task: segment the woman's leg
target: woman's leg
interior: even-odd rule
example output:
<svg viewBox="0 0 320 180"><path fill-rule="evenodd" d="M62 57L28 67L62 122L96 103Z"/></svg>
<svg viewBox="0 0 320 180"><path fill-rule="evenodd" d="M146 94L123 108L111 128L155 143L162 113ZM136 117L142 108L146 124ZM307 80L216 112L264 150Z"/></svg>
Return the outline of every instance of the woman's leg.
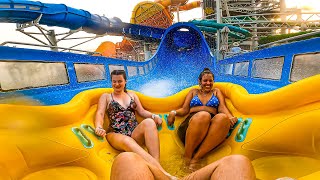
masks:
<svg viewBox="0 0 320 180"><path fill-rule="evenodd" d="M143 149L133 138L117 133L108 133L106 137L107 137L108 142L116 149L121 151L132 152L136 153L149 163L160 169L162 172L169 176L170 176L162 167L159 162Z"/></svg>
<svg viewBox="0 0 320 180"><path fill-rule="evenodd" d="M183 180L207 179L216 180L255 180L255 173L251 163L249 159L244 156L240 155L231 155L225 157L206 166L202 168L183 178Z"/></svg>
<svg viewBox="0 0 320 180"><path fill-rule="evenodd" d="M160 151L159 138L156 124L153 119L148 118L144 120L143 120L134 130L131 137L140 145L141 145L145 144L148 150L149 154L153 157L158 161L160 160Z"/></svg>
<svg viewBox="0 0 320 180"><path fill-rule="evenodd" d="M228 179L237 180L255 180L255 173L251 163L249 159L244 156L240 155L232 155L223 158L206 166L191 174L183 178L183 180L209 179L216 180L230 180ZM117 156L113 163L111 171L111 180L143 179L150 180L156 179L163 180L168 180L168 177L163 174L158 168L147 162L135 153L128 152L122 153Z"/></svg>
<svg viewBox="0 0 320 180"><path fill-rule="evenodd" d="M138 155L134 153L130 152L126 152L119 154L115 159L112 165L111 174L110 180L136 180L140 179L147 180L152 180L156 179L167 180L169 179L165 174L156 167L150 164L143 159Z"/></svg>
<svg viewBox="0 0 320 180"><path fill-rule="evenodd" d="M219 113L212 118L210 126L206 136L202 142L196 153L194 155L190 163L199 161L204 155L213 149L226 139L230 126L230 121L227 116L223 113Z"/></svg>
<svg viewBox="0 0 320 180"><path fill-rule="evenodd" d="M189 125L186 132L185 147L185 155L184 153L185 158L190 159L192 159L193 154L195 150L203 140L205 137L207 133L210 123L211 119L211 115L207 112L203 111L201 111L192 116L192 117L189 122Z"/></svg>

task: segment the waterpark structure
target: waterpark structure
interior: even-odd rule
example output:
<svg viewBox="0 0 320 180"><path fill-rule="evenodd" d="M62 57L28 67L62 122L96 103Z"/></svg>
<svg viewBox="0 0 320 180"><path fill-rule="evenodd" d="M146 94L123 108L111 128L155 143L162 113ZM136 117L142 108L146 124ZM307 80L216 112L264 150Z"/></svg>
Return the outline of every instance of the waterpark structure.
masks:
<svg viewBox="0 0 320 180"><path fill-rule="evenodd" d="M234 42L240 42L240 45L244 52L271 46L275 44L280 44L287 41L280 41L273 43L259 43L259 39L272 35L282 35L292 32L301 31L310 35L302 35L302 38L313 35L313 31L320 28L320 13L315 11L307 11L297 8L287 8L285 0L239 0L235 1L223 0L219 1L207 0L189 2L185 0L157 0L153 2L141 2L136 5L132 12L131 23L163 28L168 28L173 22L175 18L178 23L180 21L179 14L181 12L196 8L202 8L202 18L191 20L203 33L212 52L217 53L222 50L228 51ZM141 41L135 43L135 51L141 53L146 52L147 60L150 56L148 53L154 54L159 42L147 43ZM219 45L219 36L217 36L217 31L221 31L224 26L229 26L231 25L236 26L229 34L229 39L227 43ZM125 50L131 50L134 48L126 41L118 45L126 47ZM243 33L244 29L248 31ZM287 2L289 6L291 2ZM141 57L139 60L143 60Z"/></svg>
<svg viewBox="0 0 320 180"><path fill-rule="evenodd" d="M181 106L190 88L197 88L197 76L205 67L209 67L215 74L215 86L221 90L226 98L227 105L234 115L238 117L238 122L224 142L206 156L208 163L231 154L241 154L247 156L252 162L258 179L275 179L283 177L305 180L320 178L320 123L317 119L320 115L320 74L320 37L259 50L242 54L218 61L211 51L199 27L191 22L177 23L165 29L123 22L119 19L106 18L60 4L48 4L30 1L0 0L0 22L18 23L21 27L30 24L42 24L65 27L74 30L79 30L102 35L106 33L114 35L122 35L146 41L160 41L158 49L149 60L141 62L56 51L52 45L53 51L0 46L0 141L3 145L0 150L0 179L21 179L25 180L44 179L109 179L112 162L120 152L111 147L105 138L99 138L94 133L94 118L97 107L97 102L102 93L111 92L110 72L115 69L126 69L128 80L128 89L136 92L145 108L154 113L160 114L164 121L162 128L159 128L161 163L168 172L180 177L186 174L181 169L183 162L181 158L184 148L176 133L176 128L185 117L178 118L173 126L167 126L166 120L168 112Z"/></svg>

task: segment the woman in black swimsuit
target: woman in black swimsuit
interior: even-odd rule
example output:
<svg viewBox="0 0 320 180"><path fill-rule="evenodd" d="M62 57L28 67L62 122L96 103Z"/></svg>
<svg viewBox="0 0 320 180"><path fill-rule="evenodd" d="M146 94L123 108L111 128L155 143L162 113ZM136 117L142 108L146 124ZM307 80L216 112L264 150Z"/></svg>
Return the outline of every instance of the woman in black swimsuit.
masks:
<svg viewBox="0 0 320 180"><path fill-rule="evenodd" d="M138 154L149 163L159 168L165 174L170 177L170 176L161 166L159 162L160 156L159 138L158 136L157 125L161 125L162 121L160 117L144 109L137 95L133 92L127 92L126 87L126 74L124 70L114 70L111 74L113 92L111 94L105 93L100 97L96 114L95 125L95 133L100 136L104 137L105 136L110 144L116 149L121 151L134 152ZM103 127L104 121L104 117L107 112L109 123L109 127L107 132ZM145 118L142 122L138 124L135 114L136 110L139 114L139 115ZM140 145L146 145L149 153L147 153Z"/></svg>

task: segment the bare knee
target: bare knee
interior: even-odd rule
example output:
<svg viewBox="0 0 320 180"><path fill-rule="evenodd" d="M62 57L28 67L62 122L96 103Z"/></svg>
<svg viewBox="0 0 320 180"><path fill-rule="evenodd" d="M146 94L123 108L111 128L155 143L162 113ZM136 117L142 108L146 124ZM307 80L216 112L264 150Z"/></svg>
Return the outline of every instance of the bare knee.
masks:
<svg viewBox="0 0 320 180"><path fill-rule="evenodd" d="M122 153L121 153L116 157L114 161L116 162L127 163L133 162L137 162L137 160L141 159L141 157L135 153L131 152L124 152Z"/></svg>
<svg viewBox="0 0 320 180"><path fill-rule="evenodd" d="M192 118L190 122L191 123L197 124L198 125L206 125L210 124L211 117L210 113L209 113L205 111L201 111L197 113L192 117Z"/></svg>
<svg viewBox="0 0 320 180"><path fill-rule="evenodd" d="M232 165L230 164L243 165L250 165L251 163L251 162L246 156L240 155L232 155L225 157L222 159L221 160L221 164L227 164Z"/></svg>
<svg viewBox="0 0 320 180"><path fill-rule="evenodd" d="M130 137L126 137L124 138L119 142L121 143L123 148L125 149L123 150L128 152L129 150L129 152L132 151L132 147L136 144L138 143L132 138Z"/></svg>
<svg viewBox="0 0 320 180"><path fill-rule="evenodd" d="M230 121L227 115L223 113L220 113L216 114L212 120L212 122L221 127L231 128L230 127Z"/></svg>
<svg viewBox="0 0 320 180"><path fill-rule="evenodd" d="M146 119L141 122L141 125L143 125L144 129L151 129L156 130L157 128L156 124L153 119L149 118Z"/></svg>
<svg viewBox="0 0 320 180"><path fill-rule="evenodd" d="M115 159L112 165L110 177L110 180L118 180L137 179L155 179L152 173L149 169L146 161L141 157L137 154L130 152L125 152L120 154L115 158Z"/></svg>

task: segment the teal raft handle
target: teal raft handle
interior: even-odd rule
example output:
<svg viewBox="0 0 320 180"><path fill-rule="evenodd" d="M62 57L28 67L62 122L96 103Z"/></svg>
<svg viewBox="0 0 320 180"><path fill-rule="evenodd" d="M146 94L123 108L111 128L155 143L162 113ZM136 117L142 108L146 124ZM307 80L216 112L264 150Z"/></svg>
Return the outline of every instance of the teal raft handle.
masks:
<svg viewBox="0 0 320 180"><path fill-rule="evenodd" d="M77 137L85 148L92 148L94 145L92 141L85 135L81 129L77 127L74 127L71 129L72 131Z"/></svg>
<svg viewBox="0 0 320 180"><path fill-rule="evenodd" d="M158 126L157 129L159 131L163 130L162 129L162 125L160 126ZM162 115L160 114L158 114L161 119L162 119Z"/></svg>
<svg viewBox="0 0 320 180"><path fill-rule="evenodd" d="M84 129L96 137L99 141L103 142L104 140L104 138L100 136L99 137L96 133L95 135L95 129L91 126L86 124L82 124L81 127L82 128Z"/></svg>
<svg viewBox="0 0 320 180"><path fill-rule="evenodd" d="M242 118L238 118L238 119L234 126L230 128L229 132L228 133L226 138L227 138L231 135L234 130L235 128L236 130L237 125L241 123L242 122Z"/></svg>
<svg viewBox="0 0 320 180"><path fill-rule="evenodd" d="M240 123L240 126L237 133L235 137L235 140L238 142L243 142L246 137L248 130L252 122L252 119L250 118L248 118L246 119Z"/></svg>
<svg viewBox="0 0 320 180"><path fill-rule="evenodd" d="M168 125L168 114L164 114L164 118L166 122L167 126L168 129L171 130L175 130L175 128L174 124L171 126Z"/></svg>

